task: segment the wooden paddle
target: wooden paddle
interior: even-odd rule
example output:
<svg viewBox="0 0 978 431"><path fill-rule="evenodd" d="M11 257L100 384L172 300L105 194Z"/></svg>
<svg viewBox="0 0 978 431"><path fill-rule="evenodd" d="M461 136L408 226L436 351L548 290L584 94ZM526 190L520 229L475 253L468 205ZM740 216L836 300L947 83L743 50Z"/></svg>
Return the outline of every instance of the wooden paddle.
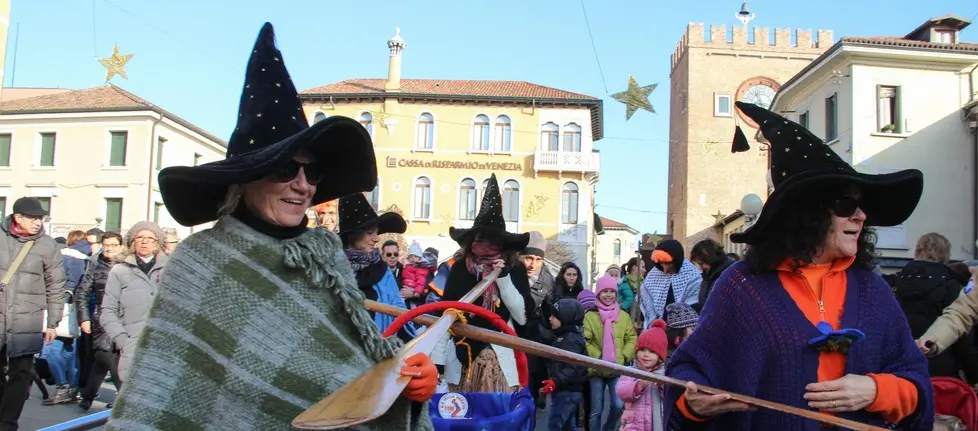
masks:
<svg viewBox="0 0 978 431"><path fill-rule="evenodd" d="M661 384L684 387L688 382L662 375L658 375L632 367L617 364L582 355L576 354L550 346L457 322L451 326L451 330L459 336L524 352L535 356L611 372ZM886 429L814 411L786 405L710 387L698 385L699 390L708 394L727 394L734 400L754 406L799 416L848 429L860 431L886 431ZM372 311L399 317L408 310L367 300L367 308ZM427 325L442 321L431 315L422 315L412 320L418 324Z"/></svg>
<svg viewBox="0 0 978 431"><path fill-rule="evenodd" d="M361 376L345 385L295 418L292 423L293 427L305 430L326 430L350 427L375 419L387 412L403 391L411 377L400 376L400 370L405 359L417 353L431 354L455 322L457 317L454 313L445 313L441 318L432 317L426 324L428 329L403 346L393 357L383 361L368 370ZM490 284L498 278L501 270L496 268L477 283L459 302L472 303L483 294ZM389 306L395 310L406 310L393 306Z"/></svg>

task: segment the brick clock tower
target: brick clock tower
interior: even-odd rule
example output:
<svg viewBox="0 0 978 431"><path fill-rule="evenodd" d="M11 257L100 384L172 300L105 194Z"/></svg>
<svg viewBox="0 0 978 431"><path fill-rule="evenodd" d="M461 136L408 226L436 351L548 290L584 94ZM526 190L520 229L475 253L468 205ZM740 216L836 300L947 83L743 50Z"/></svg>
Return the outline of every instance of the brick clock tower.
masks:
<svg viewBox="0 0 978 431"><path fill-rule="evenodd" d="M765 106L770 104L780 85L800 71L814 59L832 46L832 31L819 30L813 39L811 30L776 29L772 35L767 28L754 28L752 37L748 38L746 25L733 27L730 35L725 25L711 25L707 34L702 23L690 23L671 59L670 127L667 232L683 242L688 251L696 241L714 236L712 227L719 219L736 211L743 196L753 193L766 198L768 158L765 145L756 142L757 125L735 110L734 102L739 100ZM741 125L753 148L747 153L731 154L731 145L736 123Z"/></svg>

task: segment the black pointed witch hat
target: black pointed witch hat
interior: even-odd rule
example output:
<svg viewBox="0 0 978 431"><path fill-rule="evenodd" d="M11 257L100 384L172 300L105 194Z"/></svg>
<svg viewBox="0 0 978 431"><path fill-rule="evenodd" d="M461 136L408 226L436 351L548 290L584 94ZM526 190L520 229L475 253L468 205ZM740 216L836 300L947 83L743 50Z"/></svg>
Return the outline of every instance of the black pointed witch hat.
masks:
<svg viewBox="0 0 978 431"><path fill-rule="evenodd" d="M736 102L736 107L756 122L764 136L770 142L771 162L771 177L774 188L756 222L743 232L731 235L731 241L741 243L751 243L768 234L781 235L785 232L773 232L767 227L780 213L802 199L811 199L818 193L851 185L858 187L862 195L860 207L866 214L866 226L893 226L903 223L915 210L923 191L923 174L919 170L911 169L880 175L860 173L840 157L820 139L802 126L766 109L748 103Z"/></svg>
<svg viewBox="0 0 978 431"><path fill-rule="evenodd" d="M511 233L507 231L502 209L502 200L498 183L495 174L492 174L486 186L480 208L471 228L461 228L449 227L449 236L463 247L472 241L477 233L501 238L504 249L519 251L526 247L530 239L530 233Z"/></svg>
<svg viewBox="0 0 978 431"><path fill-rule="evenodd" d="M393 233L404 233L406 229L406 222L403 217L395 212L388 212L378 215L362 193L356 193L339 199L338 204L338 214L339 234L361 231L374 227L378 228L378 234Z"/></svg>
<svg viewBox="0 0 978 431"><path fill-rule="evenodd" d="M247 66L245 83L240 100L238 122L227 146L226 159L197 166L179 166L164 168L159 175L160 192L169 213L180 225L191 226L215 220L230 185L243 184L264 178L288 163L299 150L306 149L316 160L312 167L320 171L320 181L312 201L313 205L358 192L372 190L377 182L376 160L369 133L356 121L346 117L332 116L309 127L296 89L285 66L283 56L276 46L272 24L265 23L259 34Z"/></svg>

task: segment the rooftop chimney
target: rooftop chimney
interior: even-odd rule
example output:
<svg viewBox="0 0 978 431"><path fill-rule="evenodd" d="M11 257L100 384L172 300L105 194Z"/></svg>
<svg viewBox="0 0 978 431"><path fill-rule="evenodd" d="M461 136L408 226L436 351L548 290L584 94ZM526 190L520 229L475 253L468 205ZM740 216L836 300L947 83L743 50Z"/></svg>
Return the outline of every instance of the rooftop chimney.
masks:
<svg viewBox="0 0 978 431"><path fill-rule="evenodd" d="M399 33L399 28L397 28L395 36L386 43L390 50L389 69L388 78L385 87L385 91L390 92L400 91L401 59L401 54L406 45Z"/></svg>

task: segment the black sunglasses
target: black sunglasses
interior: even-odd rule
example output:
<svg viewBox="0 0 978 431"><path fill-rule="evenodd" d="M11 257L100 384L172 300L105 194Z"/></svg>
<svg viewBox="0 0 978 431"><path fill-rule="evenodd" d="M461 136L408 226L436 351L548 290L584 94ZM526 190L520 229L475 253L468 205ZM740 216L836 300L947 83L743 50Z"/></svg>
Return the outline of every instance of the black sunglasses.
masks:
<svg viewBox="0 0 978 431"><path fill-rule="evenodd" d="M296 178L300 169L303 170L306 180L309 184L314 185L318 184L321 179L321 170L318 164L310 163L301 163L294 160L289 160L269 175L270 180L282 183L289 182Z"/></svg>
<svg viewBox="0 0 978 431"><path fill-rule="evenodd" d="M843 218L851 217L860 208L864 208L864 200L850 197L843 197L835 200L831 208L831 209L835 216Z"/></svg>
<svg viewBox="0 0 978 431"><path fill-rule="evenodd" d="M386 257L398 257L399 253L385 253Z"/></svg>

